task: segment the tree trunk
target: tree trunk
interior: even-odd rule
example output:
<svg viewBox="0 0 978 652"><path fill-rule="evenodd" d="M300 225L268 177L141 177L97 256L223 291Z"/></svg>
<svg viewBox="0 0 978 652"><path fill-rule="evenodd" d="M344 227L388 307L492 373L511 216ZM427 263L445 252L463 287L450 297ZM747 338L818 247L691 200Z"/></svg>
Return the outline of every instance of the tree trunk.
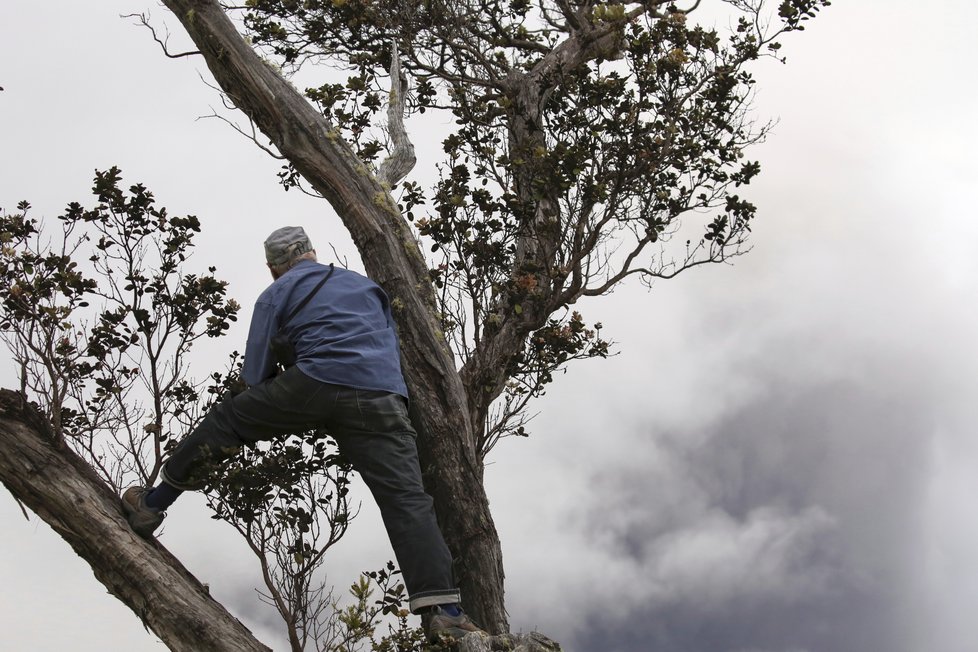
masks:
<svg viewBox="0 0 978 652"><path fill-rule="evenodd" d="M51 526L91 567L97 579L116 597L125 604L172 650L179 652L271 652L269 648L254 638L250 631L207 594L206 588L183 567L181 563L156 541L140 539L128 526L120 502L88 464L63 444L54 440L49 424L18 393L0 389L0 480L15 497Z"/></svg>
<svg viewBox="0 0 978 652"><path fill-rule="evenodd" d="M482 464L476 449L476 430L467 413L467 395L436 316L434 292L424 259L407 224L390 195L327 120L295 88L265 63L240 35L218 3L213 0L164 0L164 4L175 14L197 46L220 87L290 161L312 187L329 201L351 234L370 277L381 285L390 297L399 329L405 374L420 427L419 446L427 490L432 494L445 538L455 558L457 578L466 609L487 630L498 633L509 631L505 609L501 550L482 481Z"/></svg>

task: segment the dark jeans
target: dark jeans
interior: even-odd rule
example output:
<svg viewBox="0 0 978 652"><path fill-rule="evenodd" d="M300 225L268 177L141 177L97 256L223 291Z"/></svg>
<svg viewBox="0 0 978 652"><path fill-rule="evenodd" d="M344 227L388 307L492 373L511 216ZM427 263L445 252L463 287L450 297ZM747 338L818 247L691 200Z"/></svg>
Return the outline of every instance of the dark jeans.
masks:
<svg viewBox="0 0 978 652"><path fill-rule="evenodd" d="M177 488L194 490L201 488L191 480L201 461L213 462L227 459L237 448L307 430L323 429L335 439L341 452L363 479L377 502L408 592L412 611L431 605L459 602L459 595L452 579L451 556L438 527L431 497L423 489L416 445L416 434L409 417L406 398L391 393L356 389L324 383L310 378L294 366L280 375L216 405L193 432L179 443L163 469L163 480Z"/></svg>

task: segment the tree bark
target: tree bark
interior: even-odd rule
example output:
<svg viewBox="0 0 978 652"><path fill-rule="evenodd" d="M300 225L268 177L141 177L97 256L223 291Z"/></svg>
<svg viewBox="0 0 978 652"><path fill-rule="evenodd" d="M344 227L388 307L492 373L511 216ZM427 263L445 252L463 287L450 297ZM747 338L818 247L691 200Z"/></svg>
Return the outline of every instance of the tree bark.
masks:
<svg viewBox="0 0 978 652"><path fill-rule="evenodd" d="M468 634L457 643L457 652L560 652L561 646L542 634L535 632L524 634L506 634L487 637L476 634Z"/></svg>
<svg viewBox="0 0 978 652"><path fill-rule="evenodd" d="M120 501L84 460L52 436L50 425L18 393L0 389L0 480L14 496L53 528L91 567L97 579L117 598L125 604L174 652L271 652L246 627L209 596L207 589L155 540L143 540L130 529L123 513Z"/></svg>
<svg viewBox="0 0 978 652"><path fill-rule="evenodd" d="M501 549L482 481L482 462L476 449L476 430L466 410L467 394L436 316L435 297L427 266L408 225L390 194L326 119L301 94L257 55L240 34L215 0L164 0L164 4L175 14L197 46L219 86L291 162L313 188L327 199L352 235L369 276L381 285L390 297L399 329L405 375L419 422L419 449L426 486L434 499L443 534L455 558L456 576L466 609L487 630L498 634L509 630L504 604L504 580Z"/></svg>

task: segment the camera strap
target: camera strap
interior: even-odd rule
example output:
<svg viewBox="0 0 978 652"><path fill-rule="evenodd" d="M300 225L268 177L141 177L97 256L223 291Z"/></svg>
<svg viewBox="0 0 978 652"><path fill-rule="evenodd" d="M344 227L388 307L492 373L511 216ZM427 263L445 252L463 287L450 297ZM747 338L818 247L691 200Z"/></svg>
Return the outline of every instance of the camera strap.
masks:
<svg viewBox="0 0 978 652"><path fill-rule="evenodd" d="M301 309L305 307L312 298L320 289L330 277L334 270L334 265L330 262L329 270L308 295L304 298L300 304L293 309L279 327L280 332L285 326Z"/></svg>

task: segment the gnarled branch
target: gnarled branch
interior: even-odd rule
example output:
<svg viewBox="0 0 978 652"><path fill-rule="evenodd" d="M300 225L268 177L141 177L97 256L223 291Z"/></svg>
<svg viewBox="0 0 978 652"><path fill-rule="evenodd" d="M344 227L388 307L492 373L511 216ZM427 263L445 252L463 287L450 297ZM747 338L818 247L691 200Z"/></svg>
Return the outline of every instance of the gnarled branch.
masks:
<svg viewBox="0 0 978 652"><path fill-rule="evenodd" d="M388 118L388 128L393 147L389 157L381 164L378 174L378 179L389 187L393 187L411 171L416 163L414 146L410 141L404 126L403 116L406 103L407 87L407 78L401 75L399 56L396 41L392 44L391 81L391 87L389 95Z"/></svg>

